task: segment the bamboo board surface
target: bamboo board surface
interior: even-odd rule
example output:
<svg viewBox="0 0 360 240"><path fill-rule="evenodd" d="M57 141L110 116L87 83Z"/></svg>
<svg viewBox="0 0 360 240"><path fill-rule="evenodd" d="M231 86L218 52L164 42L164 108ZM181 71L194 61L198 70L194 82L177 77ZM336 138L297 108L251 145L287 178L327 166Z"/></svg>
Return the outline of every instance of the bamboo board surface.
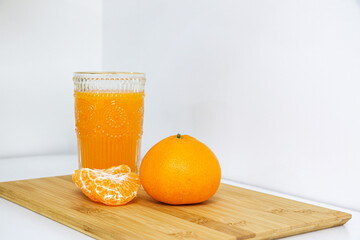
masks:
<svg viewBox="0 0 360 240"><path fill-rule="evenodd" d="M97 239L223 239L274 239L336 226L343 225L351 218L350 214L279 197L225 184L221 184L217 193L209 200L201 204L182 206L172 206L153 201L142 188L135 199L127 205L115 207L94 203L84 196L71 180L71 176L59 176L57 177L43 178L0 183L0 196L31 210Z"/></svg>

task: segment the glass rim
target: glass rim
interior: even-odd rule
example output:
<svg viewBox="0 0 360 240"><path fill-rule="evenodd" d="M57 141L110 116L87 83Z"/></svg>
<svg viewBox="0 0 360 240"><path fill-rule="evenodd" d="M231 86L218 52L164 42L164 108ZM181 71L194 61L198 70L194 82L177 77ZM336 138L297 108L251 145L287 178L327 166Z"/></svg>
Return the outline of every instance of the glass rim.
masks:
<svg viewBox="0 0 360 240"><path fill-rule="evenodd" d="M91 71L87 72L74 72L74 74L120 74L129 75L127 74L136 75L145 75L145 73L137 72L125 72L109 71Z"/></svg>
<svg viewBox="0 0 360 240"><path fill-rule="evenodd" d="M94 71L91 71L87 72L74 72L73 77L75 78L80 77L99 78L109 78L107 77L114 78L121 78L119 77L128 78L145 78L145 73L137 72L126 72L108 71L103 71L105 72L98 71L100 72Z"/></svg>

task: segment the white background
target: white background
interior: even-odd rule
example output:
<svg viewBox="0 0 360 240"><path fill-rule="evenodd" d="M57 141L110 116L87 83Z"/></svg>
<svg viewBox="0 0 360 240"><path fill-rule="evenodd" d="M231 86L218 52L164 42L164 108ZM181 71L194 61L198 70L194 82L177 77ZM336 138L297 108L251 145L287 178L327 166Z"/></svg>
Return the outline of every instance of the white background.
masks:
<svg viewBox="0 0 360 240"><path fill-rule="evenodd" d="M33 154L72 153L76 150L73 122L73 107L71 73L75 71L97 70L103 65L103 70L142 71L147 73L146 101L143 144L143 154L160 139L179 132L191 135L207 144L219 158L224 178L230 179L337 205L360 210L360 123L360 2L356 0L298 0L268 1L264 0L244 1L155 1L67 1L59 3L48 1L7 1L0 1L0 72L1 76L0 99L0 156L5 157Z"/></svg>
<svg viewBox="0 0 360 240"><path fill-rule="evenodd" d="M73 90L72 75L74 71L85 69L101 69L102 57L102 2L98 0L55 1L41 0L0 0L0 140L0 157L9 157L30 155L75 152L76 138L74 134L74 123Z"/></svg>

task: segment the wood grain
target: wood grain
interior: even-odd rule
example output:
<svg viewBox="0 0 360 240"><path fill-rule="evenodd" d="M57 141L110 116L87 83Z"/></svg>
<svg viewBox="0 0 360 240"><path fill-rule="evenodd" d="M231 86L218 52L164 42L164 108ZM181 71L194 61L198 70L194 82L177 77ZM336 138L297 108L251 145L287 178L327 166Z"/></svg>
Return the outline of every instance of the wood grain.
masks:
<svg viewBox="0 0 360 240"><path fill-rule="evenodd" d="M239 239L275 239L288 236L327 228L345 224L352 216L349 214L304 203L254 191L225 184L221 185L216 195L209 200L201 204L181 206L173 206L160 203L153 200L141 188L137 198L125 206L113 207L95 203L86 198L78 188L73 183L70 176L53 177L0 183L0 196L97 239Z"/></svg>

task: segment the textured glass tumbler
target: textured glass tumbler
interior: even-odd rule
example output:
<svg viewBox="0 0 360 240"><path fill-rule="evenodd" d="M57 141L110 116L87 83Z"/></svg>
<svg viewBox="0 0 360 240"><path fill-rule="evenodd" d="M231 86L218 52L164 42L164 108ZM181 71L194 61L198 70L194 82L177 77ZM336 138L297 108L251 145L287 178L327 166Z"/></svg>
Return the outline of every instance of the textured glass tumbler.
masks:
<svg viewBox="0 0 360 240"><path fill-rule="evenodd" d="M141 142L143 122L144 102L145 74L141 73L99 72L79 72L74 74L73 80L74 84L75 110L76 130L78 146L78 152L79 168L85 167L96 169L103 169L122 164L129 165L132 171L138 172L138 166L140 155Z"/></svg>

